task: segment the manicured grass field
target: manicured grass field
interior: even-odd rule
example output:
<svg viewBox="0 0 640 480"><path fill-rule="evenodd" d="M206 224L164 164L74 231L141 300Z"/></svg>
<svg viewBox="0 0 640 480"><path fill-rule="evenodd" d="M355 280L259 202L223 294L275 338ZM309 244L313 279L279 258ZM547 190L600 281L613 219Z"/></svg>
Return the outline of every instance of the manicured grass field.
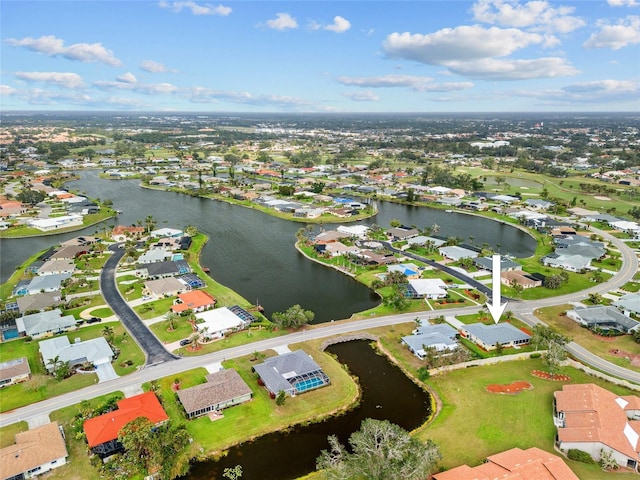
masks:
<svg viewBox="0 0 640 480"><path fill-rule="evenodd" d="M168 320L161 321L153 324L149 327L158 339L164 342L170 343L189 337L193 332L191 324L187 322L186 318L180 317L174 321L175 330L171 331L168 330L170 325Z"/></svg>
<svg viewBox="0 0 640 480"><path fill-rule="evenodd" d="M531 359L454 371L428 380L428 384L439 396L443 403L442 411L431 424L421 428L418 433L418 439L432 439L440 448L443 455L442 465L448 469L464 463L472 466L479 465L488 456L514 447L527 448L535 446L553 453L553 443L556 431L552 417L553 392L562 388L562 383L543 380L531 375L533 369L545 369L541 359ZM506 384L523 379L535 387L515 395L501 395L489 393L485 388L490 384ZM565 368L562 373L570 375L573 383L595 383L617 393L626 395L637 394L593 378L574 368ZM608 474L572 461L566 461L582 480L603 480L609 478L620 478L620 474Z"/></svg>

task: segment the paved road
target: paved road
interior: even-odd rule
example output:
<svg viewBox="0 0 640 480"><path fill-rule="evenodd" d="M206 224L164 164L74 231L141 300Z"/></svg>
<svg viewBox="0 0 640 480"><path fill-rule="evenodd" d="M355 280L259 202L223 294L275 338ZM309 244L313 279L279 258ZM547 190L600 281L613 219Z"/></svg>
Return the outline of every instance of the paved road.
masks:
<svg viewBox="0 0 640 480"><path fill-rule="evenodd" d="M152 332L148 328L122 297L119 292L115 281L115 275L116 267L126 251L117 244L112 246L108 249L113 253L106 262L100 276L100 284L102 293L106 302L111 308L122 323L129 333L137 342L145 354L147 365L152 365L163 362L175 360L179 358L168 352L164 346Z"/></svg>
<svg viewBox="0 0 640 480"><path fill-rule="evenodd" d="M167 376L172 376L197 367L204 367L217 364L226 359L248 355L256 351L271 349L288 344L355 332L368 329L413 321L417 316L424 320L444 314L453 316L469 314L478 311L479 306L473 306L448 310L401 314L356 321L345 320L308 327L304 330L289 335L261 341L205 355L192 357L184 357L177 361L166 361L177 358L167 352L159 341L155 340L155 344L150 342L148 346L153 348L160 347L165 353L157 357L165 360L145 367L132 374L33 404L0 415L0 427L41 415L78 403L84 399L89 399L112 392L139 387L142 383ZM634 252L617 239L603 232L594 231L609 240L619 248L623 257L623 267L619 273L606 282L577 293L542 300L521 302L510 304L508 308L512 310L516 316L530 325L543 323L532 314L537 308L582 300L590 293L602 293L625 284L638 270L638 261ZM571 342L566 349L579 360L609 374L640 384L640 374L607 362ZM115 291L110 294L125 303L116 288L113 277L101 278L101 285L112 286ZM113 276L114 268L124 252L117 248L115 256L107 261ZM140 326L144 328L142 338L147 339L149 334L154 340L155 338L138 318L132 325L138 330ZM106 294L104 286L102 294Z"/></svg>

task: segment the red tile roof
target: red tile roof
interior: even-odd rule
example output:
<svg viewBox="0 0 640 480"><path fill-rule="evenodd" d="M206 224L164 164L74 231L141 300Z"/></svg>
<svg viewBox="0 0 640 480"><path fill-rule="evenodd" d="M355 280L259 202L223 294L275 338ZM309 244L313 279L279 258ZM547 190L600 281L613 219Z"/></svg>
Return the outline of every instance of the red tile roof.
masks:
<svg viewBox="0 0 640 480"><path fill-rule="evenodd" d="M515 448L487 457L487 462L473 468L465 465L440 473L432 475L434 480L560 480L580 480L577 476L573 473L560 457L534 447L524 450Z"/></svg>
<svg viewBox="0 0 640 480"><path fill-rule="evenodd" d="M559 442L580 443L601 443L633 459L637 459L640 452L640 443L636 440L640 432L640 422L629 421L626 410L634 410L638 403L638 397L630 396L621 397L616 394L594 384L577 384L573 385L563 385L563 390L554 392L556 412L563 414L565 426L558 428L558 438Z"/></svg>
<svg viewBox="0 0 640 480"><path fill-rule="evenodd" d="M185 311L189 309L194 309L204 307L215 304L215 300L207 293L201 290L195 290L179 294L178 297L182 302L182 303L175 304L171 307L172 311L177 313Z"/></svg>
<svg viewBox="0 0 640 480"><path fill-rule="evenodd" d="M96 417L90 419L85 421L83 426L89 447L91 448L109 441L117 439L119 431L128 423L140 417L146 417L154 424L158 424L168 420L168 416L153 391L145 393L121 400L117 402L118 410Z"/></svg>

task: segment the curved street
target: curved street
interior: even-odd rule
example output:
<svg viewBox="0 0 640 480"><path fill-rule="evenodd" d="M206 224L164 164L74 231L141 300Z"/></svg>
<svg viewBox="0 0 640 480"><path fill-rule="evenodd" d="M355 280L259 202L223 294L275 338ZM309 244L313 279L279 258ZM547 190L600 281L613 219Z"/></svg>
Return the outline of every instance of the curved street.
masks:
<svg viewBox="0 0 640 480"><path fill-rule="evenodd" d="M177 357L168 352L124 301L118 292L115 281L115 267L124 254L122 249L111 247L114 254L108 261L101 276L101 287L106 300L147 354L148 365L132 374L85 388L0 414L0 427L41 415L78 403L82 400L97 397L111 392L139 388L142 383L167 376L181 373L195 368L215 365L227 359L248 355L254 352L310 340L346 334L363 330L413 321L417 317L427 319L441 315L445 312L437 311L406 313L355 321L345 320L310 326L291 334L248 344L200 356L186 357ZM583 300L590 293L602 293L618 287L629 281L638 270L638 260L634 252L621 241L605 232L595 231L614 244L621 251L623 263L621 270L608 281L594 286L586 290L558 297L533 301L514 302L510 308L515 316L531 326L542 323L533 313L539 308ZM600 358L571 341L566 348L576 359L610 375L640 384L640 373L623 368ZM478 312L479 306L445 310L448 316L462 315Z"/></svg>
<svg viewBox="0 0 640 480"><path fill-rule="evenodd" d="M100 286L104 299L114 313L120 320L125 328L138 344L145 354L147 366L177 359L178 357L168 352L164 346L142 321L139 317L125 301L118 290L115 278L115 274L118 263L124 255L125 251L118 243L108 248L112 252L104 266L100 276Z"/></svg>

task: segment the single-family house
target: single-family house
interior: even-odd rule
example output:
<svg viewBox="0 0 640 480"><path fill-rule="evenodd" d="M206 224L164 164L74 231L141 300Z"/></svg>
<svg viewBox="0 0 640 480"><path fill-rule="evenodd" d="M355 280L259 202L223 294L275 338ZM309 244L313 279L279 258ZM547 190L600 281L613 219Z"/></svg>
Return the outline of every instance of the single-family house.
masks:
<svg viewBox="0 0 640 480"><path fill-rule="evenodd" d="M21 357L21 358L5 361L0 364L0 387L7 386L23 382L29 379L31 372L27 357Z"/></svg>
<svg viewBox="0 0 640 480"><path fill-rule="evenodd" d="M502 284L513 287L513 286L518 285L523 289L534 288L542 285L542 280L539 279L527 274L520 270L513 270L509 271L501 272L500 276L500 280Z"/></svg>
<svg viewBox="0 0 640 480"><path fill-rule="evenodd" d="M438 252L444 257L448 259L453 261L457 261L464 258L475 258L479 256L479 254L477 251L458 246L443 246L438 248Z"/></svg>
<svg viewBox="0 0 640 480"><path fill-rule="evenodd" d="M170 228L162 228L151 231L149 235L152 237L157 238L167 237L170 238L178 238L183 236L184 234L183 230L176 229Z"/></svg>
<svg viewBox="0 0 640 480"><path fill-rule="evenodd" d="M344 256L351 254L355 255L360 252L360 248L356 246L348 246L340 242L334 242L323 244L318 244L315 246L316 250L320 253L324 253L332 257Z"/></svg>
<svg viewBox="0 0 640 480"><path fill-rule="evenodd" d="M206 375L206 383L198 385L182 390L177 390L177 395L189 419L192 419L213 412L218 412L222 409L248 401L252 398L252 390L234 369L224 369L217 372Z"/></svg>
<svg viewBox="0 0 640 480"><path fill-rule="evenodd" d="M159 401L154 392L151 391L117 401L118 410L88 419L84 422L83 427L89 448L103 459L123 450L123 446L118 440L119 432L126 424L140 417L146 417L153 425L159 425L166 422L169 418Z"/></svg>
<svg viewBox="0 0 640 480"><path fill-rule="evenodd" d="M464 465L442 472L433 475L433 480L493 480L497 479L512 480L579 480L578 476L571 470L561 457L532 446L525 450L515 448L486 457L486 462L474 467Z"/></svg>
<svg viewBox="0 0 640 480"><path fill-rule="evenodd" d="M445 323L441 324L419 326L410 336L402 337L402 342L419 358L423 360L426 354L425 349L431 348L438 352L445 352L457 349L459 345L456 339L457 331L449 325Z"/></svg>
<svg viewBox="0 0 640 480"><path fill-rule="evenodd" d="M528 207L533 209L536 210L547 210L556 204L553 204L555 203L542 199L526 199L525 203Z"/></svg>
<svg viewBox="0 0 640 480"><path fill-rule="evenodd" d="M366 238L368 232L370 228L365 225L348 225L346 226L342 225L337 227L337 231L348 234L351 237Z"/></svg>
<svg viewBox="0 0 640 480"><path fill-rule="evenodd" d="M72 273L59 273L61 274L40 275L33 277L28 284L22 286L16 293L18 295L31 295L46 292L57 292L61 290L61 286L63 281L71 277Z"/></svg>
<svg viewBox="0 0 640 480"><path fill-rule="evenodd" d="M194 313L203 311L214 307L216 302L212 296L206 292L201 290L192 290L184 293L180 293L171 308L174 313L181 313L191 309Z"/></svg>
<svg viewBox="0 0 640 480"><path fill-rule="evenodd" d="M506 257L500 256L500 272L506 272L510 271L521 270L522 266L518 263ZM482 270L493 271L493 261L492 257L478 257L473 260L474 265L478 268Z"/></svg>
<svg viewBox="0 0 640 480"><path fill-rule="evenodd" d="M249 326L253 322L257 319L248 312L236 305L231 307L222 307L203 311L196 314L197 323L196 325L199 331L209 338L222 338L227 333L241 330Z"/></svg>
<svg viewBox="0 0 640 480"><path fill-rule="evenodd" d="M114 353L105 338L101 336L96 338L83 341L76 340L71 344L67 336L59 336L54 338L46 340L42 340L39 344L39 350L46 369L51 372L56 368L54 361L56 358L61 362L68 362L71 367L82 365L87 362L92 364L97 367L101 365L110 363L113 359Z"/></svg>
<svg viewBox="0 0 640 480"><path fill-rule="evenodd" d="M574 449L586 452L596 461L600 460L603 453L610 455L619 465L638 472L640 460L640 396L620 396L594 384L564 384L561 390L554 392L554 422L557 428L556 445L563 452Z"/></svg>
<svg viewBox="0 0 640 480"><path fill-rule="evenodd" d="M291 396L328 385L330 380L317 363L308 354L301 350L297 350L266 359L263 363L253 367L263 384L274 398L281 391Z"/></svg>
<svg viewBox="0 0 640 480"><path fill-rule="evenodd" d="M21 296L16 298L17 307L20 312L24 313L28 311L42 311L60 305L62 301L60 292L45 292L43 293L37 293L30 295Z"/></svg>
<svg viewBox="0 0 640 480"><path fill-rule="evenodd" d="M408 227L404 226L399 226L401 227L396 227L386 230L387 237L393 241L403 241L418 236L420 232L417 228Z"/></svg>
<svg viewBox="0 0 640 480"><path fill-rule="evenodd" d="M436 248L440 247L446 243L446 240L434 237L428 236L419 235L419 236L414 237L407 240L407 245L412 246L428 246L430 245Z"/></svg>
<svg viewBox="0 0 640 480"><path fill-rule="evenodd" d="M138 266L152 263L163 262L172 257L172 252L167 250L163 248L152 248L142 253L138 258Z"/></svg>
<svg viewBox="0 0 640 480"><path fill-rule="evenodd" d="M495 350L498 344L504 347L515 347L528 344L531 338L528 334L508 323L500 323L488 325L480 323L463 325L460 329L460 334L487 351Z"/></svg>
<svg viewBox="0 0 640 480"><path fill-rule="evenodd" d="M55 260L59 259L72 260L82 255L89 253L89 247L85 245L64 245L58 249L51 255L50 260Z"/></svg>
<svg viewBox="0 0 640 480"><path fill-rule="evenodd" d="M173 277L169 277L167 278L160 278L153 280L148 280L144 282L144 287L143 292L157 299L177 295L188 290L188 286L177 278Z"/></svg>
<svg viewBox="0 0 640 480"><path fill-rule="evenodd" d="M336 230L327 230L329 231L324 231L318 234L312 239L315 244L327 244L335 242L339 242L342 238L349 238L353 236L347 232L343 232Z"/></svg>
<svg viewBox="0 0 640 480"><path fill-rule="evenodd" d="M154 279L170 277L192 272L191 269L185 260L167 260L153 263L137 264L136 267L135 274L142 278L149 278Z"/></svg>
<svg viewBox="0 0 640 480"><path fill-rule="evenodd" d="M0 477L4 480L17 480L30 479L66 464L66 460L68 456L63 429L57 422L52 422L33 429L16 434L14 444L0 449Z"/></svg>
<svg viewBox="0 0 640 480"><path fill-rule="evenodd" d="M32 219L27 222L28 226L44 231L54 231L54 230L83 225L83 216L79 214L75 214L71 215L67 215L58 217L46 218L38 218Z"/></svg>
<svg viewBox="0 0 640 480"><path fill-rule="evenodd" d="M73 260L60 258L55 259L51 257L49 260L45 261L42 265L37 271L37 275L50 275L69 274L73 274L75 270L75 264Z"/></svg>
<svg viewBox="0 0 640 480"><path fill-rule="evenodd" d="M366 249L368 250L360 250L356 255L360 260L363 264L372 265L386 265L397 262L397 258L392 254L379 254L372 250Z"/></svg>
<svg viewBox="0 0 640 480"><path fill-rule="evenodd" d="M613 307L609 306L596 305L596 306L585 307L567 311L567 317L589 328L597 328L603 330L612 329L627 334L640 329L640 322L637 321L625 315Z"/></svg>
<svg viewBox="0 0 640 480"><path fill-rule="evenodd" d="M21 335L29 336L33 338L37 338L45 336L49 336L70 330L76 326L76 321L72 314L63 316L62 311L58 308L52 310L40 312L16 318L16 323L18 331Z"/></svg>
<svg viewBox="0 0 640 480"><path fill-rule="evenodd" d="M592 260L581 255L563 255L553 252L541 258L541 261L543 265L561 269L573 272L582 272L590 266Z"/></svg>
<svg viewBox="0 0 640 480"><path fill-rule="evenodd" d="M139 226L128 226L118 225L113 228L111 235L112 239L117 242L123 242L130 238L134 239L139 238L143 236L145 232L145 227Z"/></svg>
<svg viewBox="0 0 640 480"><path fill-rule="evenodd" d="M625 316L629 316L632 314L636 315L640 315L640 293L630 293L623 296L613 302L613 305L623 312Z"/></svg>
<svg viewBox="0 0 640 480"><path fill-rule="evenodd" d="M414 298L435 299L446 298L447 294L446 290L447 286L443 280L438 278L424 279L418 278L416 279L409 279L405 294L408 298Z"/></svg>

